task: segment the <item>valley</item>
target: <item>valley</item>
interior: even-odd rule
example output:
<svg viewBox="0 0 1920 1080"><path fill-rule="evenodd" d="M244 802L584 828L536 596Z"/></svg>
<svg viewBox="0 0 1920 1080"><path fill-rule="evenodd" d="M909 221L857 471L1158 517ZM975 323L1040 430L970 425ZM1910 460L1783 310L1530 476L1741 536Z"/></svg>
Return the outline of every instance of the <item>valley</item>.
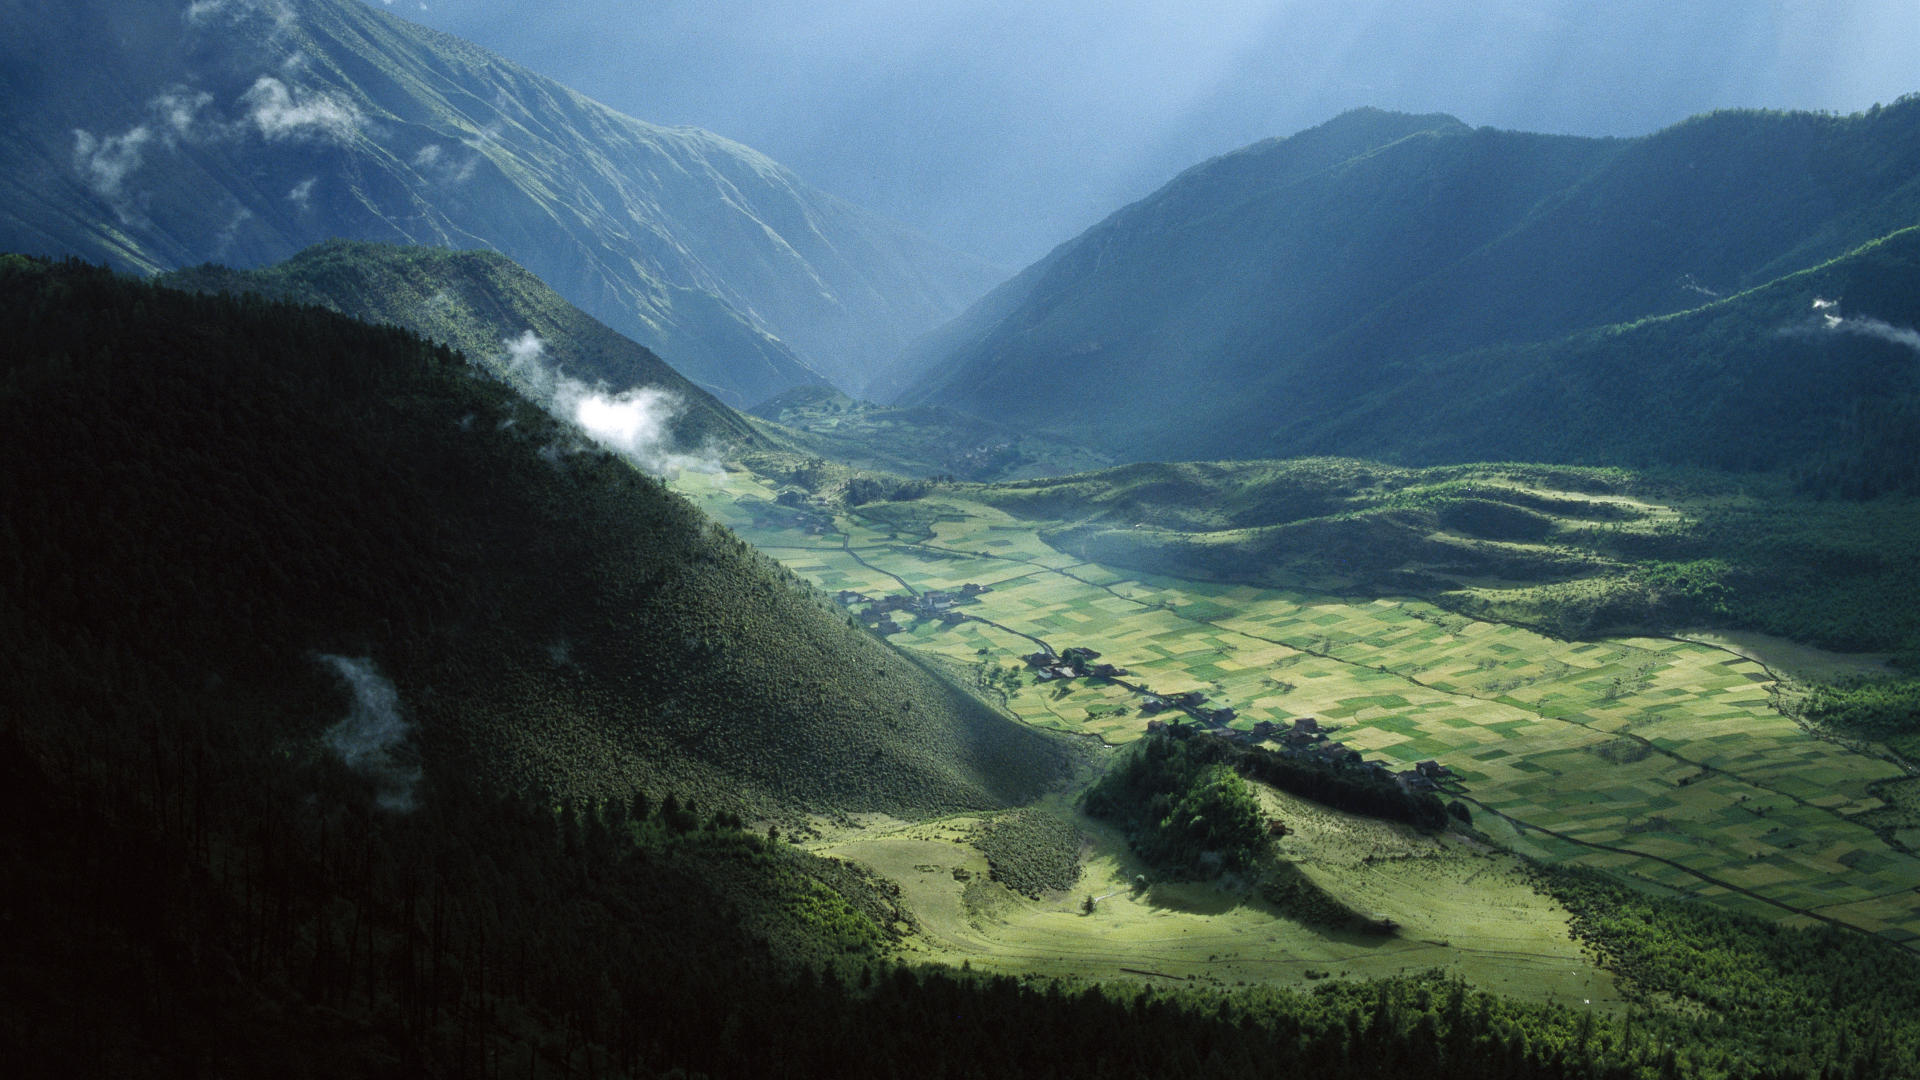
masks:
<svg viewBox="0 0 1920 1080"><path fill-rule="evenodd" d="M1315 53L1374 52L1425 16L1384 9L1332 36L1178 11L1135 44L1078 12L1037 71L985 88L967 49L1019 56L1019 20L976 9L734 11L471 3L505 53L427 27L429 6L358 0L0 1L0 311L0 927L0 1056L9 1076L862 1078L1269 1077L1303 1080L1912 1080L1920 1051L1920 93L1834 109L1762 99L1724 79L1702 113L1645 79L1665 119L1508 127L1457 85L1366 100ZM870 193L920 186L884 215L843 200L666 93L688 76L839 162ZM608 49L618 18L660 47L616 57L644 119L522 65L533 20ZM1328 90L1234 127L1207 121L1227 97L1275 104L1257 66L1315 71ZM887 161L985 140L976 172L889 177ZM1535 66L1609 114L1620 105L1565 46ZM919 228L998 190L1001 205L955 250ZM1101 124L1051 78L1078 77L1135 135L1091 148ZM1101 208L1074 228L1020 218L1029 195ZM839 105L779 89L834 55ZM1629 25L1591 3L1527 16L1594 29ZM1221 57L1184 54L1178 23L1221 23ZM1800 28L1741 22L1752 41L1824 38ZM922 110L866 125L855 98ZM1500 82L1438 49L1452 78ZM1046 251L1022 270L977 256Z"/></svg>
<svg viewBox="0 0 1920 1080"><path fill-rule="evenodd" d="M991 589L938 614L888 613L899 629L889 639L973 684L1029 725L1125 745L1144 733L1148 720L1130 683L1166 695L1202 692L1209 708L1233 708L1232 730L1313 715L1345 745L1397 770L1435 759L1454 772L1443 793L1472 805L1474 825L1496 844L1545 862L1608 870L1657 895L1684 895L1789 924L1827 923L1875 934L1910 948L1920 935L1920 861L1908 845L1915 822L1888 829L1888 809L1915 780L1882 751L1818 735L1780 711L1780 677L1759 661L1713 643L1639 636L1563 641L1523 627L1471 619L1415 599L1340 596L1305 583L1289 588L1203 582L1115 569L1045 544L1039 528L958 493L839 510L781 505L775 485L742 472L681 478L698 505L827 593L955 595L968 583ZM1020 660L1039 641L1054 651L1090 647L1127 676L1038 681Z"/></svg>

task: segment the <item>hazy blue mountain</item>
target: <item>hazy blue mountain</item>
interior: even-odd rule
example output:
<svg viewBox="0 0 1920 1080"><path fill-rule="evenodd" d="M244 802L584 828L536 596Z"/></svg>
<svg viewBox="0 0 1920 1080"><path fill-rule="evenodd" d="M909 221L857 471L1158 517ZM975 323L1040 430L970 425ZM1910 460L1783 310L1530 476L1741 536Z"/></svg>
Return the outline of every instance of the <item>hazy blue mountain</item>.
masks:
<svg viewBox="0 0 1920 1080"><path fill-rule="evenodd" d="M1507 433L1509 416L1474 404L1500 387L1474 378L1487 350L1556 342L1573 333L1691 309L1820 264L1920 220L1920 97L1855 117L1743 112L1710 114L1642 139L1590 139L1474 129L1446 117L1418 117L1359 110L1292 138L1262 143L1200 165L1057 250L919 344L914 359L927 373L901 401L935 403L1078 439L1136 460L1335 452L1420 454L1408 436L1438 406L1448 409L1444 456L1484 456L1481 437ZM1585 448L1492 437L1506 454L1584 457ZM1551 398L1553 351L1534 353L1537 392ZM1362 408L1396 394L1400 408ZM1430 396L1444 382L1452 399Z"/></svg>
<svg viewBox="0 0 1920 1080"><path fill-rule="evenodd" d="M86 0L53 6L0 0L7 29L0 56L0 248L88 257L148 271L215 261L246 267L276 261L329 237L499 250L519 261L584 310L664 356L691 378L737 405L757 401L791 386L835 380L856 390L911 337L954 313L996 276L979 264L813 189L760 153L701 130L661 128L624 116L472 45L353 0Z"/></svg>

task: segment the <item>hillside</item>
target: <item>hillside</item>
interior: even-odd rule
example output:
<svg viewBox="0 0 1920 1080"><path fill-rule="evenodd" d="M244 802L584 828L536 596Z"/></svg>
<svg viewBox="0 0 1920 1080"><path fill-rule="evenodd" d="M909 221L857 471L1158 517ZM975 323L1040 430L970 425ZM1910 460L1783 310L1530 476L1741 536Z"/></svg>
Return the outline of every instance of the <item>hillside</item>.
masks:
<svg viewBox="0 0 1920 1080"><path fill-rule="evenodd" d="M1907 495L1852 502L1809 496L1781 477L1500 463L1406 469L1363 460L1327 458L1213 463L1142 463L1085 475L965 488L966 497L1015 514L1055 545L1111 565L1193 579L1266 585L1313 581L1343 593L1420 597L1472 617L1539 628L1558 637L1583 639L1623 631L1670 633L1711 627L1758 632L1839 651L1889 654L1906 666L1920 666L1920 587L1913 538L1920 534L1920 502Z"/></svg>
<svg viewBox="0 0 1920 1080"><path fill-rule="evenodd" d="M126 737L125 718L155 711L279 742L304 756L345 705L331 655L362 663L386 680L417 735L417 763L428 783L451 770L509 791L623 801L639 786L757 814L878 810L908 815L1023 801L1060 775L1066 752L934 679L837 615L829 604L635 468L563 427L448 352L395 329L372 329L318 309L173 293L74 266L50 268L12 257L5 267L6 304L18 327L4 391L6 595L6 684L22 722L75 716L55 742L74 747Z"/></svg>
<svg viewBox="0 0 1920 1080"><path fill-rule="evenodd" d="M1594 408L1587 387L1557 388L1555 379L1589 379L1575 334L1697 308L1816 268L1920 220L1920 97L1854 117L1716 112L1639 139L1579 139L1470 128L1452 119L1363 111L1202 164L1055 251L920 344L914 358L929 374L900 401L933 403L1080 440L1136 460L1346 453L1434 462L1492 444L1520 459L1597 461L1614 448L1513 433L1500 378L1517 370L1534 380L1533 404ZM1749 408L1756 397L1783 411L1794 389L1745 382L1734 370L1710 382L1706 399L1687 399L1688 415ZM1656 460L1696 461L1699 453L1666 417ZM1453 408L1440 436L1421 441L1434 403ZM1660 341L1668 366L1697 344L1684 339ZM1747 329L1744 346L1783 327L1770 321ZM1509 349L1527 349L1523 363L1503 359Z"/></svg>
<svg viewBox="0 0 1920 1080"><path fill-rule="evenodd" d="M595 317L665 357L690 378L737 406L829 377L855 389L909 338L951 315L997 276L983 266L815 190L756 151L700 130L658 127L620 114L470 44L407 22L360 0L221 0L191 4L96 0L50 7L6 0L0 10L10 30L0 48L0 249L85 257L147 272L202 264L266 265L330 237L503 251Z"/></svg>
<svg viewBox="0 0 1920 1080"><path fill-rule="evenodd" d="M686 379L653 353L568 303L528 271L498 253L330 241L269 267L244 272L211 264L161 275L159 284L199 292L254 293L277 300L322 306L367 323L394 325L453 348L533 400L550 405L559 377L617 394L639 387L668 393L675 409L668 426L674 441L685 447L712 445L742 449L763 448L765 441L744 418Z"/></svg>

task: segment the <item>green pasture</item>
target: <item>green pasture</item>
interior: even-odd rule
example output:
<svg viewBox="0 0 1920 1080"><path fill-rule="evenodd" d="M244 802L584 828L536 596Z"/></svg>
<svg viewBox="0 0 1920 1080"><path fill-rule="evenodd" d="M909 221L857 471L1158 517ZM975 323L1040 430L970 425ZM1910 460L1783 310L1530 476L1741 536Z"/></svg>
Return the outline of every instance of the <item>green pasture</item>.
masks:
<svg viewBox="0 0 1920 1080"><path fill-rule="evenodd" d="M1476 804L1476 821L1517 849L1549 859L1604 868L1656 888L1707 898L1748 912L1800 922L1826 917L1904 942L1920 936L1920 861L1910 851L1913 828L1875 830L1886 804L1874 786L1901 776L1894 765L1807 733L1773 706L1774 676L1760 661L1717 644L1643 637L1568 642L1509 625L1476 621L1413 600L1353 599L1302 591L1200 582L1115 571L1050 548L1032 530L994 509L945 498L924 542L855 513L838 515L830 532L807 532L768 512L775 492L750 476L733 472L724 478L690 477L684 486L702 507L823 589L898 592L894 574L921 592L979 582L994 589L961 610L986 621L944 626L901 616L895 642L991 680L1008 709L1028 723L1124 743L1142 735L1147 721L1127 689L1093 680L1041 684L1017 667L1033 636L1055 648L1089 646L1130 672L1123 680L1169 694L1194 690L1237 710L1236 727L1312 714L1342 742L1398 769L1431 757L1454 769L1455 792Z"/></svg>
<svg viewBox="0 0 1920 1080"><path fill-rule="evenodd" d="M1144 871L1109 826L1078 816L1071 819L1086 839L1082 878L1075 888L1029 900L987 879L987 861L971 843L973 817L917 824L871 820L815 846L819 852L854 860L897 882L921 925L909 948L915 958L984 971L1175 982L1310 984L1318 979L1385 977L1443 968L1489 991L1610 1011L1624 1007L1611 975L1597 967L1570 935L1567 912L1529 886L1518 859L1453 837L1436 837L1328 810L1263 788L1262 801L1297 830L1279 842L1277 852L1350 906L1401 923L1392 937L1329 931L1292 922L1247 888L1227 884L1157 883L1136 893L1133 880ZM1091 915L1082 907L1087 896L1098 898Z"/></svg>

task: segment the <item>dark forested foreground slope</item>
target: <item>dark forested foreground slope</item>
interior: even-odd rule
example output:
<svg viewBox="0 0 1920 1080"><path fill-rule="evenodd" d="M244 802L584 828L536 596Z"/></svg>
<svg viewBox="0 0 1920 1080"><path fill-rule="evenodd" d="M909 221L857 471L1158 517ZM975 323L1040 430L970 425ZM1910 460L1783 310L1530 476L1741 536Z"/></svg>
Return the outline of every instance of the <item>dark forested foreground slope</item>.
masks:
<svg viewBox="0 0 1920 1080"><path fill-rule="evenodd" d="M924 811L1022 800L1057 775L1063 755L1045 739L1000 719L853 628L822 599L622 460L593 447L451 353L397 330L368 328L322 310L183 294L113 279L101 272L10 260L5 279L17 347L9 353L3 428L8 689L61 712L63 739L113 731L130 710L188 713L305 748L346 709L341 676L315 657L363 658L394 686L429 776L454 768L518 790L624 800L637 786L677 789L732 808Z"/></svg>
<svg viewBox="0 0 1920 1080"><path fill-rule="evenodd" d="M1594 943L1631 973L1644 1008L1627 1017L1502 1001L1437 976L1313 992L1065 988L877 965L914 920L888 884L740 829L733 808L801 805L908 812L1018 800L1058 776L1065 757L1051 741L1003 726L867 639L645 477L593 450L442 348L310 308L170 292L92 269L0 261L0 299L16 338L0 383L0 686L0 911L12 942L0 972L0 1045L13 1075L511 1076L614 1075L1348 1077L1904 1077L1917 1062L1916 965L1865 937L1778 930L1590 882L1555 882Z"/></svg>
<svg viewBox="0 0 1920 1080"><path fill-rule="evenodd" d="M249 267L275 261L330 237L501 250L596 317L661 354L691 378L741 407L794 385L835 378L854 390L910 337L950 316L995 280L989 268L811 188L764 155L701 130L659 127L622 115L471 44L413 24L360 0L94 0L52 5L3 0L0 22L0 249L107 259L124 268L169 269L216 261Z"/></svg>
<svg viewBox="0 0 1920 1080"><path fill-rule="evenodd" d="M1914 349L1867 326L1911 327L1911 237L1802 278L1791 278L1920 222L1920 97L1854 117L1758 113L1712 113L1639 140L1594 140L1472 129L1451 119L1363 111L1202 164L1047 256L920 345L926 379L903 400L932 402L1066 435L1136 459L1262 457L1334 452L1421 462L1507 458L1602 463L1654 461L1779 468L1890 387L1908 395ZM1668 325L1599 331L1704 306L1704 311ZM1857 321L1829 335L1825 314Z"/></svg>
<svg viewBox="0 0 1920 1080"><path fill-rule="evenodd" d="M764 448L765 442L747 420L680 375L661 358L567 302L526 269L494 252L335 241L312 247L274 266L246 271L210 264L162 275L160 284L191 291L259 294L267 298L326 307L367 323L395 325L456 349L528 397L548 405L561 378L616 394L647 387L671 394L670 434L687 449L709 444L740 449Z"/></svg>

